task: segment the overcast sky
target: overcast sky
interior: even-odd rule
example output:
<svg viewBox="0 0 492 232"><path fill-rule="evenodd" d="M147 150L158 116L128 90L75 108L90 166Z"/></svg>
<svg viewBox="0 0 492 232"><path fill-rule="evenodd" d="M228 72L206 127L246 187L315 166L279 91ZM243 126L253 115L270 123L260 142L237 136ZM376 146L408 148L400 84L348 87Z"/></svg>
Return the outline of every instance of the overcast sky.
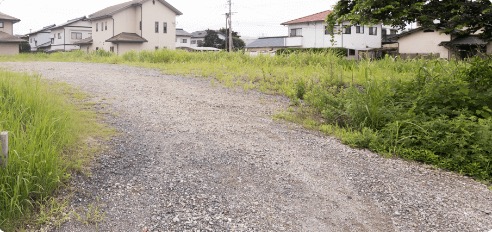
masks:
<svg viewBox="0 0 492 232"><path fill-rule="evenodd" d="M233 16L233 30L238 32L244 37L276 36L287 35L287 29L279 23L331 9L338 0L232 0L232 11L236 12ZM0 12L19 18L21 22L14 24L14 34L26 34L31 30L35 31L51 24L60 24L70 19L88 15L109 6L125 2L129 0L84 0L80 1L66 0L0 0ZM218 29L225 26L225 14L228 10L227 0L166 0L184 14L177 17L177 27L190 32L208 29Z"/></svg>

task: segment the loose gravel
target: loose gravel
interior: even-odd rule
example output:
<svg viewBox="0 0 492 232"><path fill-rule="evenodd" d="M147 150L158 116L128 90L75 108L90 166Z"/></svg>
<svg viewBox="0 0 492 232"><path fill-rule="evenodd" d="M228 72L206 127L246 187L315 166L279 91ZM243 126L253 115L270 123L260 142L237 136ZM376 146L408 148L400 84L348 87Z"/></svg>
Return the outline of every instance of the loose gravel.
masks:
<svg viewBox="0 0 492 232"><path fill-rule="evenodd" d="M349 148L335 139L290 123L272 120L272 115L286 109L289 103L285 98L213 85L209 80L165 75L155 70L107 64L31 62L33 63L0 63L0 67L21 71L40 73L44 78L67 83L91 94L100 107L112 113L105 115L106 121L121 133L109 142L110 149L98 156L90 176L79 176L74 179L75 195L71 204L74 209L98 206L105 219L99 223L86 223L73 219L56 230L63 231L333 231L492 231L492 193L486 186L466 177L418 164L397 159L386 159L368 151Z"/></svg>

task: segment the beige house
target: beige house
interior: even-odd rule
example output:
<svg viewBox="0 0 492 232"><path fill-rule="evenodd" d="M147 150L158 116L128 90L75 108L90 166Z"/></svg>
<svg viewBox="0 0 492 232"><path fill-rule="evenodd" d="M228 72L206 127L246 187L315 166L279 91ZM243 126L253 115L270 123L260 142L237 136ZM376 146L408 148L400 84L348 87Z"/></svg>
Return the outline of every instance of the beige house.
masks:
<svg viewBox="0 0 492 232"><path fill-rule="evenodd" d="M422 27L410 30L394 36L392 39L398 43L398 53L403 57L411 58L414 57L430 56L444 59L463 58L476 55L478 53L485 53L492 54L492 43L489 41L484 41L475 35L463 36L459 36L455 34L445 34L443 31L421 28Z"/></svg>
<svg viewBox="0 0 492 232"><path fill-rule="evenodd" d="M119 54L123 54L128 51L137 50L175 49L176 29L176 16L183 14L164 0L134 0L105 8L88 16L92 26L92 37L77 42L81 49L88 51L101 49Z"/></svg>
<svg viewBox="0 0 492 232"><path fill-rule="evenodd" d="M13 36L13 24L14 24L21 21L20 20L16 18L0 12L0 55L15 55L19 53L19 45L21 42L25 42L26 41L15 36Z"/></svg>

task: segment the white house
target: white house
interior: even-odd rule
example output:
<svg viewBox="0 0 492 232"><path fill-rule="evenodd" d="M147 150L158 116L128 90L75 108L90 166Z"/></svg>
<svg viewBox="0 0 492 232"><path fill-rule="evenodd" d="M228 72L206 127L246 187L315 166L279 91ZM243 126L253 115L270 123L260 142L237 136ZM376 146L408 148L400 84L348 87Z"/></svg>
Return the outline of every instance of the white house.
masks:
<svg viewBox="0 0 492 232"><path fill-rule="evenodd" d="M64 23L50 28L51 34L50 38L51 42L50 51L67 51L76 50L80 48L76 42L89 37L92 35L92 30L90 20L89 22L85 16L70 20Z"/></svg>
<svg viewBox="0 0 492 232"><path fill-rule="evenodd" d="M53 24L42 28L33 32L31 32L25 35L29 38L29 43L31 48L31 52L48 50L50 47L52 42L51 29L57 25Z"/></svg>
<svg viewBox="0 0 492 232"><path fill-rule="evenodd" d="M360 51L365 51L373 49L378 49L382 47L382 39L385 34L397 34L396 30L390 29L385 27L381 24L371 26L361 25L336 25L333 31L328 31L325 19L332 12L329 10L322 12L307 16L285 22L281 24L287 26L289 34L286 40L286 47L313 48L341 47L349 49L349 56L355 56Z"/></svg>
<svg viewBox="0 0 492 232"><path fill-rule="evenodd" d="M187 48L191 47L191 42L192 34L187 32L184 30L180 28L176 29L176 48Z"/></svg>
<svg viewBox="0 0 492 232"><path fill-rule="evenodd" d="M102 49L120 54L133 50L152 50L164 48L169 49L175 49L176 29L176 16L183 14L164 0L133 0L116 5L111 6L89 15L89 19L92 25L92 37L78 42L82 49L87 51Z"/></svg>
<svg viewBox="0 0 492 232"><path fill-rule="evenodd" d="M13 35L13 25L21 20L16 18L0 12L0 55L15 55L19 53L19 45L20 43L26 41L17 37Z"/></svg>

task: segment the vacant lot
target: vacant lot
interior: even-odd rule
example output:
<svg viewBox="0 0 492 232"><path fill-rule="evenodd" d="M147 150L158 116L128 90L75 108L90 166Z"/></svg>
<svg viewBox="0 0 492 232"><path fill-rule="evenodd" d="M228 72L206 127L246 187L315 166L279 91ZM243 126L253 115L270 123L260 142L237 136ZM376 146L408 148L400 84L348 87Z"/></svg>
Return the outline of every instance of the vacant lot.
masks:
<svg viewBox="0 0 492 232"><path fill-rule="evenodd" d="M100 155L90 177L77 177L74 184L76 190L72 205L73 209L90 208L93 215L85 223L74 219L61 227L60 231L92 231L96 228L103 231L178 230L300 231L485 231L492 229L492 193L487 187L468 178L400 160L382 158L375 154L346 147L336 140L285 122L272 120L272 115L287 108L288 100L255 92L221 88L203 80L162 75L154 70L106 64L56 63L0 63L0 66L19 71L38 72L45 78L68 83L91 94L101 111L108 113L105 119L122 133L110 142L108 151Z"/></svg>

